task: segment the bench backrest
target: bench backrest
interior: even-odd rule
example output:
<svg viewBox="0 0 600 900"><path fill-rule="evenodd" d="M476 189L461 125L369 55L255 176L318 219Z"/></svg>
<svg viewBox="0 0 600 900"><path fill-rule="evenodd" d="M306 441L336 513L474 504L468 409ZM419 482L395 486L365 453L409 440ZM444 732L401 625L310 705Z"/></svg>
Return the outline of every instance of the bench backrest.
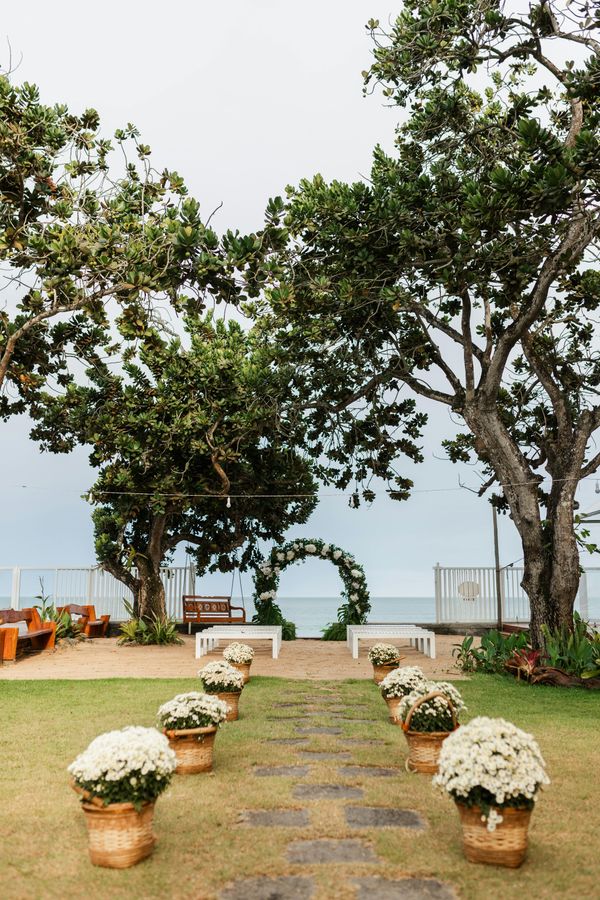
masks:
<svg viewBox="0 0 600 900"><path fill-rule="evenodd" d="M60 608L61 610L66 612L70 615L78 615L86 617L90 616L90 606L83 606L71 603Z"/></svg>
<svg viewBox="0 0 600 900"><path fill-rule="evenodd" d="M183 595L183 620L187 623L199 622L204 618L208 617L218 619L222 618L226 619L231 617L231 597L227 596L215 596Z"/></svg>
<svg viewBox="0 0 600 900"><path fill-rule="evenodd" d="M38 630L42 628L43 624L37 609L33 608L25 608L20 610L10 609L0 610L0 624L16 624L23 621L27 622L28 630Z"/></svg>

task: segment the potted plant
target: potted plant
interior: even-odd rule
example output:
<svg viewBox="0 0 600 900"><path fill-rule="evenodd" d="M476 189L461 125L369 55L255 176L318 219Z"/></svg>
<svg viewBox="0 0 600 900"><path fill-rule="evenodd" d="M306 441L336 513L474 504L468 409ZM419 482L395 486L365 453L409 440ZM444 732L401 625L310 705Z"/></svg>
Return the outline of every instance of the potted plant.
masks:
<svg viewBox="0 0 600 900"><path fill-rule="evenodd" d="M517 868L526 856L529 821L538 790L549 782L539 747L533 736L500 718L477 717L453 734L445 741L440 754L438 772L433 781L447 792L455 801L462 822L464 854L469 861Z"/></svg>
<svg viewBox="0 0 600 900"><path fill-rule="evenodd" d="M226 718L228 709L226 703L214 695L197 692L190 692L178 695L161 706L158 711L158 722L169 741L169 745L177 756L177 774L193 774L212 770L214 743L218 727Z"/></svg>
<svg viewBox="0 0 600 900"><path fill-rule="evenodd" d="M155 729L131 726L99 735L69 766L73 788L82 795L82 806L88 830L90 859L94 865L116 868L130 867L150 855L154 849L153 818L155 800L167 787L175 770L176 758L166 737Z"/></svg>
<svg viewBox="0 0 600 900"><path fill-rule="evenodd" d="M380 691L388 706L390 721L395 724L399 724L398 707L401 699L417 688L427 680L421 668L416 666L406 666L392 670L379 684Z"/></svg>
<svg viewBox="0 0 600 900"><path fill-rule="evenodd" d="M373 679L376 684L380 683L386 675L390 673L393 669L397 668L401 659L398 648L390 644L379 643L372 646L368 652L368 657L373 666Z"/></svg>
<svg viewBox="0 0 600 900"><path fill-rule="evenodd" d="M431 775L437 771L439 753L443 742L458 726L458 716L466 707L459 692L451 683L444 682L425 681L400 700L397 713L409 747L409 754L406 764L407 770Z"/></svg>
<svg viewBox="0 0 600 900"><path fill-rule="evenodd" d="M238 642L232 642L223 650L223 658L233 667L242 673L245 685L250 679L250 667L254 656L254 652L253 648L245 644Z"/></svg>
<svg viewBox="0 0 600 900"><path fill-rule="evenodd" d="M206 692L211 694L215 694L226 703L228 708L226 717L226 721L236 721L239 716L239 699L244 683L243 674L225 661L215 661L209 663L198 672Z"/></svg>

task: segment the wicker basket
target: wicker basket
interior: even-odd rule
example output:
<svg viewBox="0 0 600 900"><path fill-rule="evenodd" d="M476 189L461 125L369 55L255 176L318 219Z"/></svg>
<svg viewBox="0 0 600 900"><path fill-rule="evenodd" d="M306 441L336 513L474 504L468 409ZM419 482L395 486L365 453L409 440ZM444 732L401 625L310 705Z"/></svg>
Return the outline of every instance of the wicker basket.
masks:
<svg viewBox="0 0 600 900"><path fill-rule="evenodd" d="M442 743L451 732L447 731L441 732L419 732L410 730L410 725L414 712L425 702L438 696L442 696L448 703L451 712L454 730L459 727L453 704L441 691L433 691L416 701L409 711L406 719L402 726L409 749L409 755L405 765L408 771L417 772L425 774L435 774L438 770L438 762Z"/></svg>
<svg viewBox="0 0 600 900"><path fill-rule="evenodd" d="M403 698L401 697L383 697L388 707L389 713L389 721L395 725L402 725L398 712L398 708L400 703Z"/></svg>
<svg viewBox="0 0 600 900"><path fill-rule="evenodd" d="M216 695L227 704L228 709L226 717L226 721L230 722L238 720L239 716L239 710L238 708L241 691L235 692L221 692Z"/></svg>
<svg viewBox="0 0 600 900"><path fill-rule="evenodd" d="M251 663L229 663L232 667L239 671L243 675L244 685L248 683L250 679L250 671Z"/></svg>
<svg viewBox="0 0 600 900"><path fill-rule="evenodd" d="M193 774L211 771L213 766L213 750L217 729L215 725L201 728L180 730L168 730L164 731L169 740L169 744L177 756L176 774Z"/></svg>
<svg viewBox="0 0 600 900"><path fill-rule="evenodd" d="M528 830L532 810L511 808L503 808L498 811L504 820L491 832L487 831L486 822L482 820L482 810L478 807L468 807L456 801L463 830L463 848L466 859L471 862L518 868L523 862L527 853Z"/></svg>
<svg viewBox="0 0 600 900"><path fill-rule="evenodd" d="M379 685L388 674L398 668L401 661L405 657L398 657L397 660L385 665L377 665L373 664L373 681Z"/></svg>
<svg viewBox="0 0 600 900"><path fill-rule="evenodd" d="M126 868L135 865L152 854L156 841L153 830L154 801L145 803L139 813L131 803L115 803L104 806L91 802L83 801L82 806L88 830L90 860L94 865L113 868Z"/></svg>

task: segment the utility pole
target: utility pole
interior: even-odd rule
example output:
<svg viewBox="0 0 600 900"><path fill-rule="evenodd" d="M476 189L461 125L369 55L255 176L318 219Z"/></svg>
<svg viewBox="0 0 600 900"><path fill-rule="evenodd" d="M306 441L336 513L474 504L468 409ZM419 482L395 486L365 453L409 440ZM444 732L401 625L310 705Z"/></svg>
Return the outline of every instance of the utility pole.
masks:
<svg viewBox="0 0 600 900"><path fill-rule="evenodd" d="M496 589L497 611L497 627L500 632L503 627L502 594L501 587L501 572L499 554L498 527L497 520L497 510L495 506L492 506L493 520L494 547L495 559L495 575Z"/></svg>

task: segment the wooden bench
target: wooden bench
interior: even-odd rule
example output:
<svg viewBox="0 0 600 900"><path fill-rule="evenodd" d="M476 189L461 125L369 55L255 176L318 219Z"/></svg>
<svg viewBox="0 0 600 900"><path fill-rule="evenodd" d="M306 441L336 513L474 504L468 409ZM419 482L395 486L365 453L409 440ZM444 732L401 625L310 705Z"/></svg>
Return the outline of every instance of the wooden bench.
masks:
<svg viewBox="0 0 600 900"><path fill-rule="evenodd" d="M0 625L10 626L14 625L15 627L0 627L0 663L15 663L17 655L21 656L27 653L52 650L55 646L56 632L56 622L42 622L36 608L27 608L20 610L8 609L0 610ZM22 632L19 628L18 623L27 622L27 632Z"/></svg>
<svg viewBox="0 0 600 900"><path fill-rule="evenodd" d="M188 625L188 633L191 633L192 624L201 625L208 624L212 625L217 624L243 624L247 621L245 611L242 607L232 606L230 596L183 595L183 623ZM233 615L234 610L238 611L241 615Z"/></svg>
<svg viewBox="0 0 600 900"><path fill-rule="evenodd" d="M110 620L110 615L103 615L97 618L94 605L83 605L69 604L62 607L58 607L58 613L67 612L72 619L74 615L79 616L78 624L82 634L89 638L98 637L106 637Z"/></svg>

